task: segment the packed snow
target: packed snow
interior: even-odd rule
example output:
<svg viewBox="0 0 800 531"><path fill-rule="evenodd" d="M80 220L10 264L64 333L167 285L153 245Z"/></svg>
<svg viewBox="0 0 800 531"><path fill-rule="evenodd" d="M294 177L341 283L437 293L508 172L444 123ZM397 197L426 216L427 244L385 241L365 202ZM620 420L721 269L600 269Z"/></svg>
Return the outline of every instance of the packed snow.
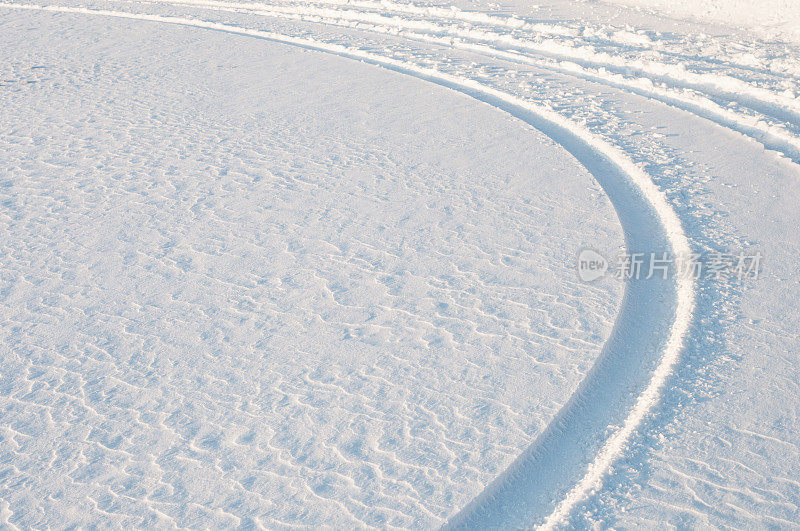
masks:
<svg viewBox="0 0 800 531"><path fill-rule="evenodd" d="M243 1L195 0L59 0L45 4L0 2L0 525L16 528L116 527L377 528L794 527L800 525L800 337L800 235L800 52L794 3L716 0L701 6L656 0L400 2L387 0ZM668 275L633 278L615 275L616 258L638 254L764 256L758 278L722 274ZM607 258L613 269L589 283L576 271L576 257L585 249Z"/></svg>

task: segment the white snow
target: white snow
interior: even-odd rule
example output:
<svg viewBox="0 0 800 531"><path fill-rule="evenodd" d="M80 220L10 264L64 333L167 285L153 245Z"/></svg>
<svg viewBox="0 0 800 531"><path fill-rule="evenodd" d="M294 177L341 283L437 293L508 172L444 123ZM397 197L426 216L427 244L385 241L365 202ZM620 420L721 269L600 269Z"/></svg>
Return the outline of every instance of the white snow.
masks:
<svg viewBox="0 0 800 531"><path fill-rule="evenodd" d="M716 0L704 5L643 0L444 3L349 0L239 2L208 0L61 0L52 4L0 3L0 420L0 523L13 528L76 526L422 528L571 527L792 527L800 523L800 389L796 384L800 288L796 198L800 195L800 52L794 44L797 6ZM759 280L708 276L581 283L574 268L578 252L588 246L610 257L617 251L691 253L759 251L767 264Z"/></svg>
<svg viewBox="0 0 800 531"><path fill-rule="evenodd" d="M794 0L706 0L699 2L692 0L604 0L604 1L632 7L652 9L669 16L693 20L720 23L739 28L746 28L762 38L782 38L800 43L800 3Z"/></svg>
<svg viewBox="0 0 800 531"><path fill-rule="evenodd" d="M20 527L57 522L87 525L108 519L121 525L236 525L250 520L271 526L302 524L431 526L468 500L521 450L567 397L609 334L620 286L593 287L578 283L571 269L574 247L584 240L622 244L612 208L585 170L545 136L474 100L374 67L248 38L153 24L66 15L12 15L4 19L5 35L38 35L37 46L8 38L3 48L13 59L4 75L4 117L16 125L3 138L5 214L3 233L6 314L3 395L7 474L3 493Z"/></svg>

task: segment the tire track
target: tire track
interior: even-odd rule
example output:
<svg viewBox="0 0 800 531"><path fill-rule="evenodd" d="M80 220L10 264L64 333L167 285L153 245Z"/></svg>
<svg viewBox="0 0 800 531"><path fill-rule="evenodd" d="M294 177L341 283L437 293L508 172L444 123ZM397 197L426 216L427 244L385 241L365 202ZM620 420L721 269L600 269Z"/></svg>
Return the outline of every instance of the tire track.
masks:
<svg viewBox="0 0 800 531"><path fill-rule="evenodd" d="M687 278L627 283L620 315L599 359L575 393L540 437L494 482L450 522L450 527L471 526L499 527L540 524L550 528L558 524L601 483L614 460L622 454L626 443L658 401L662 389L677 363L693 316L694 282ZM427 67L328 42L188 18L81 8L3 3L6 8L106 16L195 27L260 38L366 62L437 84L487 103L541 130L579 160L604 188L618 214L630 253L669 249L675 256L686 256L692 251L677 215L654 182L619 149L556 112L468 78L451 75ZM608 426L619 426L608 436Z"/></svg>

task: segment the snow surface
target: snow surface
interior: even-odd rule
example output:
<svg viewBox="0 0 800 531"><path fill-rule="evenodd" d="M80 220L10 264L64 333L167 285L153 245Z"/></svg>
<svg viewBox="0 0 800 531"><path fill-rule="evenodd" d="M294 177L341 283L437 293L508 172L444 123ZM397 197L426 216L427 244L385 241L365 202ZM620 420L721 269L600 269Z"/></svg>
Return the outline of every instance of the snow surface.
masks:
<svg viewBox="0 0 800 531"><path fill-rule="evenodd" d="M800 390L798 386L800 259L796 199L800 194L800 52L790 41L791 24L779 25L751 5L748 23L671 3L669 19L656 10L560 0L412 4L369 0L242 2L206 0L60 2L51 6L0 4L0 205L0 310L0 521L10 526L319 527L503 528L536 525L547 527L791 527L800 525ZM589 245L609 255L624 247L631 251L701 252L759 250L767 262L761 278L578 282L573 266L578 249Z"/></svg>
<svg viewBox="0 0 800 531"><path fill-rule="evenodd" d="M604 1L632 7L652 9L670 16L701 21L721 23L735 27L744 28L759 34L760 37L781 38L797 42L800 41L800 4L795 0L706 0L699 2L692 0L604 0Z"/></svg>
<svg viewBox="0 0 800 531"><path fill-rule="evenodd" d="M579 283L571 270L574 248L585 240L622 244L616 217L606 197L578 163L545 136L486 105L374 67L243 37L120 20L11 13L3 18L5 65L4 118L15 126L3 135L4 209L4 307L3 406L5 476L3 494L17 525L116 523L123 525L237 525L249 519L270 526L295 524L428 526L443 522L453 507L464 505L532 439L573 389L608 335L621 291L611 282L603 289Z"/></svg>

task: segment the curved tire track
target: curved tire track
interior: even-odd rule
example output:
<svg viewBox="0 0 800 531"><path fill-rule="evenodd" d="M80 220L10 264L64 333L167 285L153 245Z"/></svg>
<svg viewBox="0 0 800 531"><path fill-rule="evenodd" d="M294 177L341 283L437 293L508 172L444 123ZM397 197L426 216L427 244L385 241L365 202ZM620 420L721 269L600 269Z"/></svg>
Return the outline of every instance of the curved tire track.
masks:
<svg viewBox="0 0 800 531"><path fill-rule="evenodd" d="M698 74L680 69L673 65L650 62L641 65L629 64L605 53L584 52L550 41L535 43L528 40L472 29L459 29L434 23L385 16L379 13L325 8L270 5L212 0L144 0L148 3L189 7L208 10L241 13L317 23L390 35L398 35L407 39L467 50L489 57L529 65L613 87L656 100L709 120L723 127L748 136L766 147L781 153L800 164L800 139L783 127L766 123L757 116L745 115L719 105L706 96L714 97L736 103L784 123L793 123L800 119L800 104L796 101L757 87L753 87L740 80L713 74L711 83ZM464 21L471 21L470 12L457 11ZM624 76L628 72L644 77L632 79ZM501 23L492 19L484 22L496 27ZM536 59L532 56L550 58L560 62ZM655 83L666 83L665 89Z"/></svg>
<svg viewBox="0 0 800 531"><path fill-rule="evenodd" d="M541 524L549 528L558 524L597 487L636 429L658 401L662 389L678 360L693 314L694 284L691 279L664 280L654 279L627 283L622 307L611 336L597 361L577 390L547 428L497 480L449 522L450 527L502 527ZM256 37L363 61L440 85L494 106L541 130L575 156L601 184L617 211L630 252L670 251L676 255L688 255L691 249L679 219L665 197L645 173L617 148L553 111L469 79L457 77L428 68L331 43L193 19L93 9L4 3L0 7L55 12L88 14L197 27ZM609 436L609 426L618 426Z"/></svg>

